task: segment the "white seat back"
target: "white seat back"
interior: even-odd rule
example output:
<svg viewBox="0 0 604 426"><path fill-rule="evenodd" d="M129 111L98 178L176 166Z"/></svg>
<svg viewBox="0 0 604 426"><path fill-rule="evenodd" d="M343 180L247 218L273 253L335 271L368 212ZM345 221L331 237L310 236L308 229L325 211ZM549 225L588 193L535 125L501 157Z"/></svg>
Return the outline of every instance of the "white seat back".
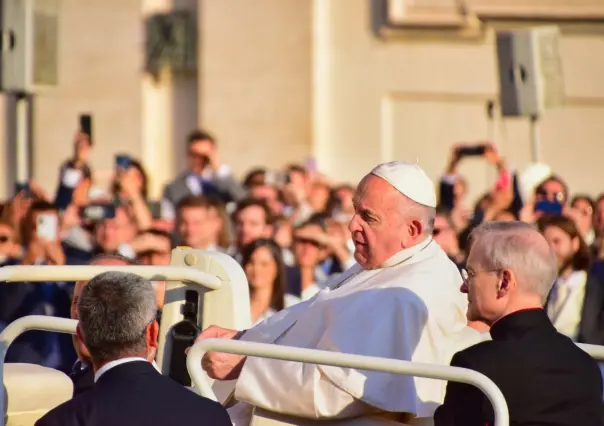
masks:
<svg viewBox="0 0 604 426"><path fill-rule="evenodd" d="M4 385L0 394L0 413L4 414L3 420L10 426L31 426L48 411L71 398L73 393L73 387L71 379L65 374L57 370L33 364L4 363L4 357L10 345L19 335L28 330L45 330L51 332L75 333L77 321L68 319L33 315L21 318L8 325L0 335L0 380Z"/></svg>
<svg viewBox="0 0 604 426"><path fill-rule="evenodd" d="M71 379L65 374L57 370L33 364L23 364L12 363L4 365L3 376L6 426L33 426L37 420L49 411L64 402L72 398L73 392L73 385Z"/></svg>

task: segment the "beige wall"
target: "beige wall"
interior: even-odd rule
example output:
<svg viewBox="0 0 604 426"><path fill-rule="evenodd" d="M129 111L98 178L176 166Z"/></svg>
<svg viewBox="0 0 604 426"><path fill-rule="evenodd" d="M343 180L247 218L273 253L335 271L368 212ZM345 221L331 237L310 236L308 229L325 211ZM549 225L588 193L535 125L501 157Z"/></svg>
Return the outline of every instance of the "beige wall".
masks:
<svg viewBox="0 0 604 426"><path fill-rule="evenodd" d="M327 137L317 136L320 168L337 179L356 181L377 162L389 160L419 161L435 180L444 167L449 147L455 142L481 140L491 135L485 113L487 100L496 99L497 81L493 31L489 31L483 40L462 40L446 33L428 38L419 33L398 39L382 40L376 38L369 28L370 2L363 0L316 0L315 5L323 19L319 23L324 42L322 55L324 67L318 71L329 75L328 82L315 87L315 95L330 100L325 115L330 118L320 126ZM604 83L600 76L604 74L604 34L573 32L565 33L561 46L569 105L563 110L547 112L542 124L542 158L567 179L572 190L596 193L603 189L604 173L598 165L604 154ZM513 165L523 169L530 161L529 126L521 120L507 120L495 126L494 137ZM493 173L479 160L468 160L460 169L470 178L472 195L476 196L485 189Z"/></svg>
<svg viewBox="0 0 604 426"><path fill-rule="evenodd" d="M312 87L311 49L312 45L311 20L312 2L304 0L201 0L200 5L200 50L202 57L199 74L199 122L215 133L219 139L221 158L231 164L239 176L255 165L282 166L285 162L302 161L311 151L312 128L311 111Z"/></svg>
<svg viewBox="0 0 604 426"><path fill-rule="evenodd" d="M143 54L141 11L139 2L114 0L88 0L84 3L77 0L61 0L59 67L60 85L56 89L36 97L34 112L34 152L33 163L34 177L48 189L54 190L58 176L57 166L72 153L73 136L78 126L78 114L84 112L93 114L93 129L96 141L92 162L96 169L111 170L114 152L121 151L140 157L141 151L141 88L140 83Z"/></svg>
<svg viewBox="0 0 604 426"><path fill-rule="evenodd" d="M493 136L513 165L523 168L530 161L529 128L521 119L495 123L494 131L485 118L485 102L496 98L497 84L492 30L477 40L461 40L450 34L427 37L421 30L405 37L379 39L371 30L369 0L152 0L130 1L106 0L62 0L60 60L61 86L36 98L34 132L34 175L48 190L55 190L58 164L69 155L79 112L93 112L97 144L91 161L97 170L111 171L115 152L125 151L143 159L151 175L152 193L158 196L164 183L184 166L184 137L195 126L207 127L218 136L221 157L239 176L258 163L274 167L315 154L321 170L338 180L355 182L377 162L393 159L418 160L435 179L443 168L449 146L455 141L473 141ZM597 193L604 177L599 164L604 152L604 34L588 30L565 30L562 49L568 104L566 109L548 112L542 123L542 158L567 179L573 190ZM143 74L144 52L143 18L149 14L175 8L197 9L199 24L199 66L197 75L162 75L158 82ZM473 196L484 190L493 173L478 160L468 160L461 169L470 179ZM10 141L5 137L2 141L6 173L0 180L10 174ZM0 96L0 126L7 127L5 99Z"/></svg>

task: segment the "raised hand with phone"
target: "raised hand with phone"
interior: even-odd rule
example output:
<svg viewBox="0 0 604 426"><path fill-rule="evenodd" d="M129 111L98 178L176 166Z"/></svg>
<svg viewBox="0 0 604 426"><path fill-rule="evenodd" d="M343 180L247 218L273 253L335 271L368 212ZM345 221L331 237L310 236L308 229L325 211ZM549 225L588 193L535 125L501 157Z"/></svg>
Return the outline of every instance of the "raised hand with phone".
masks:
<svg viewBox="0 0 604 426"><path fill-rule="evenodd" d="M149 208L144 192L144 172L141 165L126 154L121 154L115 156L115 171L116 175L115 180L115 195L125 207L127 212L135 219L139 230L143 230L151 228L153 221L153 217Z"/></svg>
<svg viewBox="0 0 604 426"><path fill-rule="evenodd" d="M26 219L31 224L31 228L25 235L26 241L22 241L28 250L23 260L23 264L36 264L41 262L53 265L65 265L65 257L60 240L60 228L58 212L50 203L38 202L33 204Z"/></svg>

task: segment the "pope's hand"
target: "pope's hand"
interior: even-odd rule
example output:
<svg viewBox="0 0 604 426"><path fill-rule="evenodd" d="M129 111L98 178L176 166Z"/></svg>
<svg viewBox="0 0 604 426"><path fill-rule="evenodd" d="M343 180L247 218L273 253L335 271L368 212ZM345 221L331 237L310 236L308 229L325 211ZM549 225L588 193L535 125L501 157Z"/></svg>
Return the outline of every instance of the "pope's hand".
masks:
<svg viewBox="0 0 604 426"><path fill-rule="evenodd" d="M209 377L218 380L233 380L238 378L244 363L246 357L241 355L213 352L207 352L202 359L202 367ZM228 329L217 326L210 326L199 335L197 340L208 338L216 338L231 339L237 336L239 332L235 330Z"/></svg>

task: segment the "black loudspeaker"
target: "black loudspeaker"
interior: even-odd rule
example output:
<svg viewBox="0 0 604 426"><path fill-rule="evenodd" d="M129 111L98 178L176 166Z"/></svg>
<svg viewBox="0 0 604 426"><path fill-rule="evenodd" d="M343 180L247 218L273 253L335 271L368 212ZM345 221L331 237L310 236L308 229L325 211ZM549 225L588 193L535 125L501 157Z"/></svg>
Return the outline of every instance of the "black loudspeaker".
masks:
<svg viewBox="0 0 604 426"><path fill-rule="evenodd" d="M184 320L174 325L171 331L170 337L172 340L172 352L170 360L169 376L183 386L191 386L191 380L186 367L186 355L185 350L193 345L197 337L201 331L197 324L198 300L198 292L189 290L186 293L186 300L183 306L183 312Z"/></svg>
<svg viewBox="0 0 604 426"><path fill-rule="evenodd" d="M562 64L559 47L560 41L560 32L558 27L539 27L527 29L502 31L497 33L497 53L500 88L500 103L503 116L524 117L539 116L544 110L564 105L564 90Z"/></svg>

